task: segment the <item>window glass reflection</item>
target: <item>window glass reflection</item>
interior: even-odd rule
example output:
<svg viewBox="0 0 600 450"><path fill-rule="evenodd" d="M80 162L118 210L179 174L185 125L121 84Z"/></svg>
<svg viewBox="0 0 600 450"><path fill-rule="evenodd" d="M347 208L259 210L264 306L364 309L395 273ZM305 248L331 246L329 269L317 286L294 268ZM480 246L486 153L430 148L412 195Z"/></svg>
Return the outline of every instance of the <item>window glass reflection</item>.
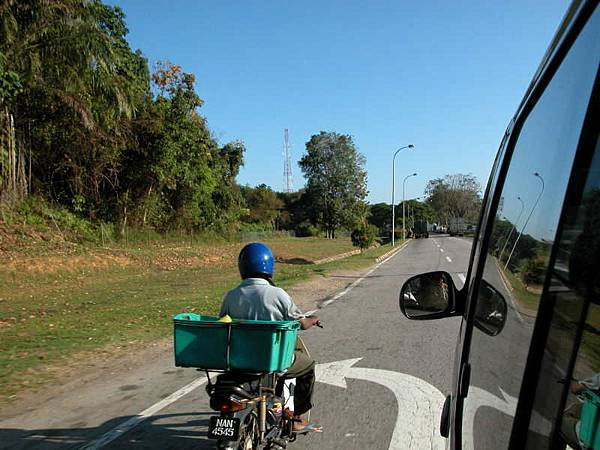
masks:
<svg viewBox="0 0 600 450"><path fill-rule="evenodd" d="M600 402L600 278L597 273L600 262L600 150L597 146L589 173L580 170L580 180L587 180L583 193L568 205L568 214L558 244L558 252L552 272L552 280L548 295L555 305L542 363L540 383L536 395L532 425L541 417L559 417L555 430L547 430L547 436L554 432L554 440L560 440L574 448L583 447L586 430L581 428L583 406ZM530 431L528 446L532 448L540 442L540 436ZM566 388L566 400L561 402ZM575 366L570 372L573 361Z"/></svg>

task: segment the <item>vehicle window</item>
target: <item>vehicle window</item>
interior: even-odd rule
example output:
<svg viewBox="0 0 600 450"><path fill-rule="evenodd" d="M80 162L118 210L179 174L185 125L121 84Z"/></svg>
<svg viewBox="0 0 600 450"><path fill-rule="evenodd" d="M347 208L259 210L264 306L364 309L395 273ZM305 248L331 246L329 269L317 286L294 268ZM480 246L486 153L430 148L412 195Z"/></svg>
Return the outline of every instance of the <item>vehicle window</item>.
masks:
<svg viewBox="0 0 600 450"><path fill-rule="evenodd" d="M540 374L528 439L528 446L534 449L554 434L574 449L585 436L587 429L581 429L581 419L583 406L600 402L600 365L600 284L597 274L600 251L600 149L597 144L589 174L582 168L577 175L582 180L586 180L584 189L576 193L576 199L567 203L567 213L564 225L557 243L558 248L548 295L548 301L553 301L555 305ZM561 401L564 392L568 395L566 402ZM547 425L557 422L554 430ZM563 420L554 421L557 417Z"/></svg>
<svg viewBox="0 0 600 450"><path fill-rule="evenodd" d="M513 419L543 287L547 272L553 242L561 212L575 154L598 66L599 44L597 37L599 15L597 10L574 44L524 122L517 139L495 217L479 295L472 307L478 312L494 309L484 304L492 299L497 304L497 295L489 295L490 287L505 299L506 321L500 332L494 334L482 326L474 327L470 351L471 376L469 392L464 405L462 432L464 448L507 448L510 439Z"/></svg>

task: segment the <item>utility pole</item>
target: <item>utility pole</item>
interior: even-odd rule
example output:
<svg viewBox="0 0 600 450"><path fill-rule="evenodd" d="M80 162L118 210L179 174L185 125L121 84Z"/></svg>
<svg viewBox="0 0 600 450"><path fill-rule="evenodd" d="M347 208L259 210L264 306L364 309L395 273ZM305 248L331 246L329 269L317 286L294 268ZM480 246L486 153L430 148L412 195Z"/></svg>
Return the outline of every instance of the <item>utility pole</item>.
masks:
<svg viewBox="0 0 600 450"><path fill-rule="evenodd" d="M405 202L406 204L405 197L405 184L407 179L411 177L417 176L417 173L413 173L405 177L403 181L403 203L402 201L403 208L402 212L403 216L402 215L403 219L402 221L403 225L403 240L407 239L406 238L406 232L405 227L406 229L405 216Z"/></svg>
<svg viewBox="0 0 600 450"><path fill-rule="evenodd" d="M292 168L291 163L291 157L289 143L289 135L287 127L284 131L284 171L283 175L284 181L284 192L289 193L293 192Z"/></svg>
<svg viewBox="0 0 600 450"><path fill-rule="evenodd" d="M396 246L395 245L395 159L398 153L402 150L406 148L414 148L414 144L410 144L400 148L396 150L393 156L392 163L392 247Z"/></svg>
<svg viewBox="0 0 600 450"><path fill-rule="evenodd" d="M541 183L541 189L531 210L520 232L517 237L504 267L505 270L507 270L511 259L519 241L524 231L530 220L533 213L537 206L540 199L543 194L545 187L545 183L543 177L537 172L532 174L539 179Z"/></svg>

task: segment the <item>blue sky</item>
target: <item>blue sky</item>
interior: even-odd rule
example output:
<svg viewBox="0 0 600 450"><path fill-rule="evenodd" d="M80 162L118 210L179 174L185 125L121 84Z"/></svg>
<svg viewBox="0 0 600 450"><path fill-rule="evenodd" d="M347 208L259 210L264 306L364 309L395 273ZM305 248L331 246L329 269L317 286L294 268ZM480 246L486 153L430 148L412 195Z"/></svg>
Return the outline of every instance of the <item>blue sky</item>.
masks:
<svg viewBox="0 0 600 450"><path fill-rule="evenodd" d="M369 202L391 201L391 162L394 149L412 142L417 148L398 154L396 198L401 198L401 178L416 171L419 175L407 180L407 198L421 196L428 180L451 173L473 173L485 185L501 137L529 83L568 5L567 0L507 1L308 1L178 1L110 0L125 10L132 48L141 49L151 64L157 60L170 60L197 76L197 91L206 104L200 109L220 143L240 138L247 145L246 163L238 178L239 183L254 185L265 183L277 190L283 190L283 128L289 128L295 189L305 184L297 164L311 135L322 130L350 134L367 159Z"/></svg>

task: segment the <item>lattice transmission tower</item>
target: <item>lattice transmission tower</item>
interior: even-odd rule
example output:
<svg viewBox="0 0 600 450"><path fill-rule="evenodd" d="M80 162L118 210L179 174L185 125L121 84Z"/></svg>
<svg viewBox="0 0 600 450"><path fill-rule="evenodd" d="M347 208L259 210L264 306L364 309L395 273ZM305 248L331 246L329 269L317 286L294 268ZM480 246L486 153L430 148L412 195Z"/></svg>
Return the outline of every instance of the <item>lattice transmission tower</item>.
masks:
<svg viewBox="0 0 600 450"><path fill-rule="evenodd" d="M292 173L291 156L289 142L289 135L287 127L284 131L284 171L283 175L284 181L284 192L288 193L293 192L293 184Z"/></svg>

